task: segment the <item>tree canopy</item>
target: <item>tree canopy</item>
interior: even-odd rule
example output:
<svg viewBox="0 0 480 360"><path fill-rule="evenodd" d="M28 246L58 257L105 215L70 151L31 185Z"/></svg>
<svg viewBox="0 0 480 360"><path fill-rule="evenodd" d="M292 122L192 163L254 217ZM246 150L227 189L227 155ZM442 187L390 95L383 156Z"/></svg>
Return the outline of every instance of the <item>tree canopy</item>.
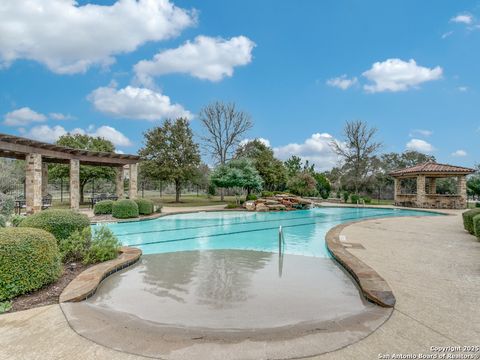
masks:
<svg viewBox="0 0 480 360"><path fill-rule="evenodd" d="M198 144L193 141L193 134L187 119L179 118L173 121L169 119L165 120L162 125L153 128L144 133L144 147L140 149L139 153L143 160L141 164L141 170L147 178L154 180L160 180L173 181L175 184L176 202L180 202L181 188L184 183L193 180L198 174L198 168L200 164L200 154Z"/></svg>
<svg viewBox="0 0 480 360"><path fill-rule="evenodd" d="M211 174L211 181L216 187L225 188L241 188L247 190L247 196L253 191L260 191L263 185L263 181L250 159L243 158L229 161L227 164L218 166Z"/></svg>

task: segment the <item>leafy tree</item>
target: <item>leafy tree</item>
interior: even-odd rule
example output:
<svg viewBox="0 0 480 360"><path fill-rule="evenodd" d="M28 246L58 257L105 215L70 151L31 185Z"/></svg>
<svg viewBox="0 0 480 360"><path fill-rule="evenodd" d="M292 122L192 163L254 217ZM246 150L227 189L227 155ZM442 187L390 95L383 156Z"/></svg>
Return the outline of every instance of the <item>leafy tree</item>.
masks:
<svg viewBox="0 0 480 360"><path fill-rule="evenodd" d="M211 170L208 165L202 163L196 170L194 177L191 179L191 183L197 187L197 193L199 188L202 189L207 190L210 183L210 176Z"/></svg>
<svg viewBox="0 0 480 360"><path fill-rule="evenodd" d="M176 202L180 202L181 190L183 184L194 179L200 164L200 154L198 144L194 142L192 131L187 120L183 118L179 118L173 121L169 119L165 120L162 125L153 128L144 133L144 147L138 152L144 161L142 162L141 166L145 176L153 180L163 180L175 182Z"/></svg>
<svg viewBox="0 0 480 360"><path fill-rule="evenodd" d="M276 190L283 190L286 183L286 170L283 164L283 162L275 158L273 150L258 139L249 141L238 148L235 154L235 159L247 158L252 160L253 164L257 170L264 182L264 188L265 188L271 191Z"/></svg>
<svg viewBox="0 0 480 360"><path fill-rule="evenodd" d="M245 189L248 197L252 191L259 191L262 189L263 181L258 172L253 165L253 163L248 159L243 158L229 161L226 165L220 165L212 172L211 179L212 184L217 187L226 188L236 188L234 187Z"/></svg>
<svg viewBox="0 0 480 360"><path fill-rule="evenodd" d="M469 176L467 180L467 192L469 196L473 196L480 197L480 164L476 165L477 170L476 174Z"/></svg>
<svg viewBox="0 0 480 360"><path fill-rule="evenodd" d="M302 161L300 157L294 155L289 158L289 159L285 161L284 165L287 170L288 177L292 177L294 176L302 170Z"/></svg>
<svg viewBox="0 0 480 360"><path fill-rule="evenodd" d="M300 172L290 178L289 179L287 184L288 190L294 194L302 196L314 196L317 191L317 183L314 177L308 172Z"/></svg>
<svg viewBox="0 0 480 360"><path fill-rule="evenodd" d="M237 110L235 103L225 103L217 101L204 107L199 114L199 119L203 127L204 133L202 137L203 143L207 150L211 155L220 165L224 165L230 159L241 140L248 131L252 128L253 124L250 115L243 111ZM224 195L221 191L221 201Z"/></svg>
<svg viewBox="0 0 480 360"><path fill-rule="evenodd" d="M314 172L313 177L316 181L316 187L319 194L323 199L327 199L329 197L331 190L331 185L329 181L326 177L326 176L320 173L315 173Z"/></svg>
<svg viewBox="0 0 480 360"><path fill-rule="evenodd" d="M371 170L372 164L372 160L376 153L381 148L381 143L375 141L375 136L377 132L377 128L369 128L365 122L361 121L347 121L344 128L344 142L339 142L335 140L331 143L333 149L343 160L344 166L351 175L350 179L354 188L355 194L357 194L365 179Z"/></svg>
<svg viewBox="0 0 480 360"><path fill-rule="evenodd" d="M22 184L25 179L25 162L22 160L0 158L0 192L6 194L11 192L15 190L18 185Z"/></svg>
<svg viewBox="0 0 480 360"><path fill-rule="evenodd" d="M56 142L57 145L69 147L77 149L106 152L114 152L115 148L112 142L101 137L97 137L81 134L67 134L60 137ZM102 179L112 181L115 179L115 170L111 167L98 166L80 165L80 202L84 202L84 189L86 184L97 179ZM49 179L64 179L69 177L69 166L58 164L49 165Z"/></svg>

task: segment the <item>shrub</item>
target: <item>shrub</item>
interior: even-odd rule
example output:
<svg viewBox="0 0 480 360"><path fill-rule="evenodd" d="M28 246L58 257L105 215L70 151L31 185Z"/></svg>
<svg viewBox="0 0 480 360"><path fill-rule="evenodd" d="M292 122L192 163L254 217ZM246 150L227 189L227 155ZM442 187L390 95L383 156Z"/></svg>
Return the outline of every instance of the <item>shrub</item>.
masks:
<svg viewBox="0 0 480 360"><path fill-rule="evenodd" d="M18 227L21 222L25 219L25 217L21 215L13 215L10 220L13 227Z"/></svg>
<svg viewBox="0 0 480 360"><path fill-rule="evenodd" d="M110 260L116 258L121 244L110 229L107 226L103 225L95 229L93 237L91 241L91 245L86 254L84 260L84 264L90 264Z"/></svg>
<svg viewBox="0 0 480 360"><path fill-rule="evenodd" d="M463 219L464 227L469 233L474 234L473 219L473 217L479 214L480 214L480 209L476 208L477 209L473 209L463 212L462 215Z"/></svg>
<svg viewBox="0 0 480 360"><path fill-rule="evenodd" d="M366 205L367 204L371 204L372 200L370 197L366 196L362 198Z"/></svg>
<svg viewBox="0 0 480 360"><path fill-rule="evenodd" d="M85 228L90 226L90 222L87 216L70 210L49 209L26 217L19 225L19 227L28 227L42 229L47 231L53 234L59 243L63 240L67 239L74 231L81 231Z"/></svg>
<svg viewBox="0 0 480 360"><path fill-rule="evenodd" d="M231 209L238 208L238 204L236 203L228 203L226 207L226 209Z"/></svg>
<svg viewBox="0 0 480 360"><path fill-rule="evenodd" d="M343 192L343 194L342 194L344 202L347 203L350 196L350 193L348 192Z"/></svg>
<svg viewBox="0 0 480 360"><path fill-rule="evenodd" d="M262 191L262 197L270 197L274 196L274 193L270 191Z"/></svg>
<svg viewBox="0 0 480 360"><path fill-rule="evenodd" d="M254 201L258 199L258 197L254 194L250 194L246 196L246 201Z"/></svg>
<svg viewBox="0 0 480 360"><path fill-rule="evenodd" d="M74 261L83 261L86 254L91 245L91 232L90 227L86 227L81 231L75 231L66 239L60 243L59 248L63 263L66 263Z"/></svg>
<svg viewBox="0 0 480 360"><path fill-rule="evenodd" d="M133 201L135 201L138 207L138 213L141 215L149 215L153 213L154 211L154 205L152 201L145 199L136 199Z"/></svg>
<svg viewBox="0 0 480 360"><path fill-rule="evenodd" d="M6 227L6 220L5 216L0 214L0 228L2 228Z"/></svg>
<svg viewBox="0 0 480 360"><path fill-rule="evenodd" d="M15 204L15 200L14 196L6 194L0 193L0 214L5 216L6 217L10 216L14 212Z"/></svg>
<svg viewBox="0 0 480 360"><path fill-rule="evenodd" d="M307 172L303 172L295 175L288 180L287 184L289 191L296 195L303 196L314 196L317 192L317 183L313 176Z"/></svg>
<svg viewBox="0 0 480 360"><path fill-rule="evenodd" d="M94 214L97 215L108 214L112 214L112 209L113 201L111 200L104 200L97 202L94 206Z"/></svg>
<svg viewBox="0 0 480 360"><path fill-rule="evenodd" d="M476 237L480 239L480 214L478 214L474 216L472 220L473 222L474 233Z"/></svg>
<svg viewBox="0 0 480 360"><path fill-rule="evenodd" d="M353 204L357 204L357 202L361 199L359 195L355 194L352 194L350 198L351 203Z"/></svg>
<svg viewBox="0 0 480 360"><path fill-rule="evenodd" d="M10 299L14 297L37 289L58 279L62 271L60 256L56 240L53 235L43 230L28 228L11 228L0 229L0 301Z"/></svg>
<svg viewBox="0 0 480 360"><path fill-rule="evenodd" d="M480 208L480 202L476 202L475 206L476 208Z"/></svg>
<svg viewBox="0 0 480 360"><path fill-rule="evenodd" d="M134 218L139 216L139 211L138 206L135 201L127 199L123 199L125 200L119 200L114 202L112 208L112 215L113 217L122 219L127 218Z"/></svg>

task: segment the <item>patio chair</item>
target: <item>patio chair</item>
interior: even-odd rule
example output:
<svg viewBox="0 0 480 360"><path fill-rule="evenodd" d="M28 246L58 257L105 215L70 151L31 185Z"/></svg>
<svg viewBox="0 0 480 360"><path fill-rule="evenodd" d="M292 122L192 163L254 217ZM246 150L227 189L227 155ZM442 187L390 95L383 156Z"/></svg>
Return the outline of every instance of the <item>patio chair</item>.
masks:
<svg viewBox="0 0 480 360"><path fill-rule="evenodd" d="M15 214L16 214L20 215L22 210L22 209L26 209L26 200L24 195L19 195L15 200Z"/></svg>
<svg viewBox="0 0 480 360"><path fill-rule="evenodd" d="M53 198L51 194L48 194L43 197L42 198L42 210L44 210L50 208L52 205L52 198Z"/></svg>

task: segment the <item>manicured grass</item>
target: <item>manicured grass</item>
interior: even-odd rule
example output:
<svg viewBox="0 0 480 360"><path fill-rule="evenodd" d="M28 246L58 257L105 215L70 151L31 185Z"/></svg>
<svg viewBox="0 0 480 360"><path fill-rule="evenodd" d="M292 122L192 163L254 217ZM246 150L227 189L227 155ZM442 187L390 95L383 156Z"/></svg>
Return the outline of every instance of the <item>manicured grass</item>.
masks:
<svg viewBox="0 0 480 360"><path fill-rule="evenodd" d="M394 203L394 201L392 200L372 199L371 204L372 205L393 205Z"/></svg>
<svg viewBox="0 0 480 360"><path fill-rule="evenodd" d="M172 207L192 207L203 206L220 205L235 201L235 196L225 196L223 201L221 201L219 196L209 197L206 195L187 195L181 196L180 203L175 203L175 195L166 195L161 197L158 196L148 197L148 199L152 200L156 205L160 205Z"/></svg>

